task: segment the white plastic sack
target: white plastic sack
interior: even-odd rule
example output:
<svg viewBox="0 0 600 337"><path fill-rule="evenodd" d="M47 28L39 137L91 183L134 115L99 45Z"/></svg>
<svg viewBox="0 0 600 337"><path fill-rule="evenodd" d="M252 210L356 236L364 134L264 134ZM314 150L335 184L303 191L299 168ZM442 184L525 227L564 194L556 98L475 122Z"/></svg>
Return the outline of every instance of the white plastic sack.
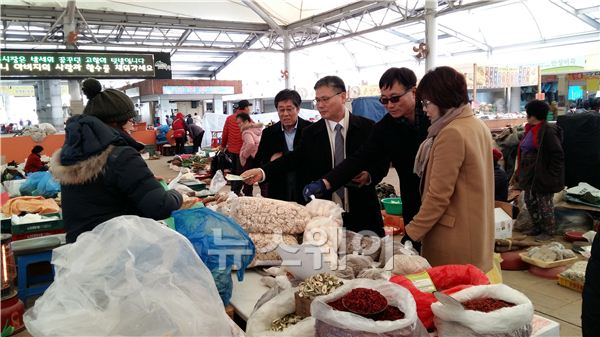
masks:
<svg viewBox="0 0 600 337"><path fill-rule="evenodd" d="M487 313L470 310L459 311L452 307L445 306L439 302L430 305L434 315L434 320L439 336L493 336L498 337L502 336L511 337L530 336L532 331L531 325L534 311L531 301L522 293L503 284L483 285L470 287L450 295L460 302L478 298L491 298L503 300L515 304L515 306L504 308Z"/></svg>
<svg viewBox="0 0 600 337"><path fill-rule="evenodd" d="M320 199L314 199L307 204L306 205L306 209L312 217L328 217L337 222L341 226L343 225L343 221L342 214L344 211L338 204L330 200Z"/></svg>
<svg viewBox="0 0 600 337"><path fill-rule="evenodd" d="M338 254L337 256L339 242L341 241L341 224L329 217L313 217L306 225L303 236L303 243L313 245L320 248L326 262L329 262L333 266L337 265L338 259Z"/></svg>
<svg viewBox="0 0 600 337"><path fill-rule="evenodd" d="M7 192L11 198L21 196L20 192L20 188L22 184L26 182L26 179L20 179L16 180L9 180L5 181L2 183Z"/></svg>
<svg viewBox="0 0 600 337"><path fill-rule="evenodd" d="M210 272L195 252L190 242L180 234L150 219L133 216L122 216L110 220L98 226L92 231L81 234L75 243L57 248L53 252L52 260L55 270L54 282L25 314L24 321L29 333L36 337L43 336L231 336L238 335L235 324L227 316Z"/></svg>
<svg viewBox="0 0 600 337"><path fill-rule="evenodd" d="M314 329L315 319L310 316L282 331L271 331L271 323L275 320L283 317L288 314L295 312L295 305L294 292L298 290L297 288L290 288L283 291L252 313L247 322L246 335L250 337L253 336L267 337L271 336L292 337L310 337L314 336Z"/></svg>
<svg viewBox="0 0 600 337"><path fill-rule="evenodd" d="M213 177L209 186L209 191L216 194L217 193L225 186L226 186L227 182L221 170L218 170Z"/></svg>
<svg viewBox="0 0 600 337"><path fill-rule="evenodd" d="M418 336L429 337L428 333L418 318L416 311L416 304L413 297L408 290L396 284L383 280L357 279L348 281L344 281L344 285L328 295L315 298L311 305L311 314L317 320L315 337L325 337L325 334L320 334L319 327L323 322L330 327L337 328L340 336L350 335L355 336L383 336L387 337L398 336ZM380 292L387 300L389 305L398 307L405 315L403 319L392 321L377 321L349 312L337 311L327 304L345 295L355 288L369 288ZM327 329L327 336L331 336L331 329Z"/></svg>

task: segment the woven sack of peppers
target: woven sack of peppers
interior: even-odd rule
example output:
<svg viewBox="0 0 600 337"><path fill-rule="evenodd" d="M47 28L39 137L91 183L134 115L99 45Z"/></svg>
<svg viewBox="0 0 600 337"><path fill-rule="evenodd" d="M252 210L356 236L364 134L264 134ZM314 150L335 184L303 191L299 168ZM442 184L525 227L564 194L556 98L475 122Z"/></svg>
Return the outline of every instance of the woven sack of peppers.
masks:
<svg viewBox="0 0 600 337"><path fill-rule="evenodd" d="M311 313L315 321L315 337L342 337L383 336L387 337L404 336L429 336L426 330L418 318L416 311L416 304L410 293L402 287L384 280L355 279L350 281L344 281L344 285L328 295L315 298L311 305Z"/></svg>
<svg viewBox="0 0 600 337"><path fill-rule="evenodd" d="M431 307L438 336L456 336L473 337L478 336L513 337L530 336L532 332L531 324L534 312L533 304L524 294L503 284L475 286L459 291L450 296L462 303L465 310L461 310L451 305L445 305L439 302L433 303Z"/></svg>

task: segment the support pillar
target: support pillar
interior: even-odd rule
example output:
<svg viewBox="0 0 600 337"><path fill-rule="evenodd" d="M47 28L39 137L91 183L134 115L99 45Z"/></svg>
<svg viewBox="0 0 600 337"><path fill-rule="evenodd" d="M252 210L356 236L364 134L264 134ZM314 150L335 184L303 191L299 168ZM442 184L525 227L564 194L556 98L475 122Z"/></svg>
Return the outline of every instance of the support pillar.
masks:
<svg viewBox="0 0 600 337"><path fill-rule="evenodd" d="M438 5L437 0L426 0L425 5L425 24L426 42L428 49L428 54L426 58L425 66L427 71L435 68L436 59L437 53L437 21L435 16L437 11Z"/></svg>
<svg viewBox="0 0 600 337"><path fill-rule="evenodd" d="M284 72L288 72L284 74L285 87L286 89L290 89L290 83L289 79L291 75L290 62L290 41L289 34L286 30L285 33L283 37L284 47Z"/></svg>
<svg viewBox="0 0 600 337"><path fill-rule="evenodd" d="M50 123L58 130L63 130L65 120L63 115L60 80L40 80L34 87L36 92L37 102L37 109L38 119L40 123Z"/></svg>
<svg viewBox="0 0 600 337"><path fill-rule="evenodd" d="M519 87L511 87L510 90L510 98L509 107L508 105L509 112L519 112L520 110L521 94L521 88Z"/></svg>
<svg viewBox="0 0 600 337"><path fill-rule="evenodd" d="M77 22L75 14L77 9L74 0L69 0L67 4L66 12L63 18L63 28L65 39L66 49L71 50L76 49L76 40L78 35L77 26ZM77 80L68 80L68 86L70 98L70 107L71 115L75 115L82 114L84 107L81 92L80 82Z"/></svg>
<svg viewBox="0 0 600 337"><path fill-rule="evenodd" d="M214 112L217 114L222 114L224 113L223 108L223 101L222 96L214 96L213 98L213 102Z"/></svg>

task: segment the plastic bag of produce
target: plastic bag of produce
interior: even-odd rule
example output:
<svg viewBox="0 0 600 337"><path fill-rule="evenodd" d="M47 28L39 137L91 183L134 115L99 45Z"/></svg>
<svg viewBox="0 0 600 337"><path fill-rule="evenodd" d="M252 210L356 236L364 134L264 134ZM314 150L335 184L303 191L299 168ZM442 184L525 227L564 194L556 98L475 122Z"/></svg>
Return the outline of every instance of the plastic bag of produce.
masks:
<svg viewBox="0 0 600 337"><path fill-rule="evenodd" d="M23 195L42 196L47 198L51 198L56 196L60 191L60 184L53 179L51 173L47 171L43 171L37 172L30 173L24 183L20 187L20 194Z"/></svg>
<svg viewBox="0 0 600 337"><path fill-rule="evenodd" d="M234 267L238 268L237 273L238 280L242 282L244 272L254 257L255 253L255 247L252 241L243 229L231 219L209 209L205 208L193 208L173 212L176 230L190 240L197 253L211 272L213 276L223 303L228 304L232 294L233 284L231 277L231 272Z"/></svg>
<svg viewBox="0 0 600 337"><path fill-rule="evenodd" d="M314 336L314 318L310 317L305 318L293 317L289 316L282 321L282 318L295 312L295 305L294 294L297 288L290 288L283 291L269 301L264 304L252 313L247 322L246 334L248 337L257 336L273 336L310 337ZM299 321L292 325L288 325L284 322L289 321Z"/></svg>
<svg viewBox="0 0 600 337"><path fill-rule="evenodd" d="M405 289L395 284L382 280L356 279L357 280L345 281L344 285L328 295L315 298L311 305L311 313L315 320L315 337L350 336L356 337L363 336L384 336L388 337L397 336L429 336L426 330L418 319L415 302L410 293ZM375 290L386 298L388 306L396 307L404 314L404 318L393 320L384 320L376 321L351 312L335 310L329 303L336 301L357 288L366 288Z"/></svg>
<svg viewBox="0 0 600 337"><path fill-rule="evenodd" d="M235 325L226 314L209 270L198 257L191 244L185 237L153 220L134 216L122 216L110 220L79 236L75 243L54 249L52 260L55 270L54 282L26 313L24 319L28 332L35 336L235 336Z"/></svg>
<svg viewBox="0 0 600 337"><path fill-rule="evenodd" d="M486 285L490 283L486 275L476 267L472 265L446 265L429 268L427 272L437 290L449 294L456 292L475 285ZM431 308L431 304L437 301L432 293L419 290L409 279L401 275L390 277L390 282L396 283L407 289L413 296L417 306L417 312L420 320L427 329L434 329L433 315Z"/></svg>
<svg viewBox="0 0 600 337"><path fill-rule="evenodd" d="M249 267L266 266L278 266L282 264L282 259L277 251L277 247L280 245L291 245L295 246L299 245L298 241L294 235L286 234L274 234L252 233L248 233L256 248L256 255Z"/></svg>
<svg viewBox="0 0 600 337"><path fill-rule="evenodd" d="M531 324L534 311L532 303L524 294L505 285L500 284L496 285L490 285L474 286L455 293L451 296L462 303L470 300L479 299L488 299L501 300L515 305L487 312L472 310L458 310L454 307L445 305L438 302L431 305L437 330L439 336L475 336L513 337L530 336L532 332ZM480 303L471 305L478 310L491 310L499 306L492 303Z"/></svg>

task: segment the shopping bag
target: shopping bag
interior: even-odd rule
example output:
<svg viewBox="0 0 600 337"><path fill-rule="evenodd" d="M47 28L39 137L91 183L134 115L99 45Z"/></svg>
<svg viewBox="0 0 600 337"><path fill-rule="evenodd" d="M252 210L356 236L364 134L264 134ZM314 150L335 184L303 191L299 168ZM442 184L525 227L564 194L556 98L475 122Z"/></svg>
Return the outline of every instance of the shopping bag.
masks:
<svg viewBox="0 0 600 337"><path fill-rule="evenodd" d="M30 173L27 177L26 181L20 186L20 191L21 195L44 196L42 197L50 198L55 197L60 191L60 184L54 180L50 172L48 171L42 171Z"/></svg>
<svg viewBox="0 0 600 337"><path fill-rule="evenodd" d="M172 215L175 221L175 229L189 239L197 253L211 272L224 304L228 304L232 295L233 282L231 278L231 272L235 265L239 282L243 280L244 272L255 256L255 247L251 239L241 227L230 218L206 208L202 207L175 211Z"/></svg>
<svg viewBox="0 0 600 337"><path fill-rule="evenodd" d="M227 169L231 169L232 167L232 160L230 156L226 153L222 151L220 151L212 158L211 165L211 172L213 175L219 170L223 171Z"/></svg>

